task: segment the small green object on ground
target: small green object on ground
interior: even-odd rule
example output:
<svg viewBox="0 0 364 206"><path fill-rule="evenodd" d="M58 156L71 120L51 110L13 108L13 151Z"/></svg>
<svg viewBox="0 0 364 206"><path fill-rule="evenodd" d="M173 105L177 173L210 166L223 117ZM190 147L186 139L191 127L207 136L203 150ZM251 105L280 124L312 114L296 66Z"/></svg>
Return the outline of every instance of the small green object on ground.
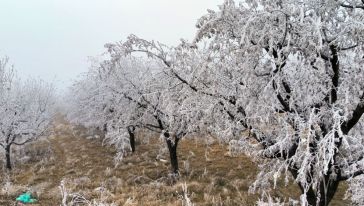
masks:
<svg viewBox="0 0 364 206"><path fill-rule="evenodd" d="M22 203L35 203L36 201L36 199L32 198L31 194L27 192L28 193L25 193L21 195L17 198L16 197L16 201L18 201Z"/></svg>

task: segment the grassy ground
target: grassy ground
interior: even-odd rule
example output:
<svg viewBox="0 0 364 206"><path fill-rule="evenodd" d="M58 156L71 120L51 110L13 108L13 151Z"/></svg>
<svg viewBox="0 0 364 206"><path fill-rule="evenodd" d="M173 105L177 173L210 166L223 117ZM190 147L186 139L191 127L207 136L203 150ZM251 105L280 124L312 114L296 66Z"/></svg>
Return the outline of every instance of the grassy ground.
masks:
<svg viewBox="0 0 364 206"><path fill-rule="evenodd" d="M169 169L168 158L166 154L160 155L160 143L158 138L151 138L148 143L139 143L136 153L125 158L122 163L115 167L113 160L115 152L112 148L103 147L98 139L86 139L81 131L76 130L64 121L59 121L54 129L54 134L49 137L29 146L25 153L29 160L18 161L13 172L7 175L4 174L0 180L0 205L14 205L14 199L24 191L31 190L37 197L39 201L37 205L52 206L60 205L61 201L59 186L63 179L69 192L78 192L88 199L97 199L118 205L182 205L182 197L184 193L182 189L183 183L187 184L189 198L197 205L254 205L258 196L248 193L248 188L254 180L257 172L257 167L249 158L242 155L238 157L230 157L226 147L218 144L211 144L206 150L206 144L187 139L182 141L178 149L181 172L181 178L173 185L173 178L168 177ZM272 191L271 195L283 198L299 198L299 193L297 186L293 184L288 186L280 185L279 189ZM342 186L331 205L349 205L347 201L342 200L345 186Z"/></svg>

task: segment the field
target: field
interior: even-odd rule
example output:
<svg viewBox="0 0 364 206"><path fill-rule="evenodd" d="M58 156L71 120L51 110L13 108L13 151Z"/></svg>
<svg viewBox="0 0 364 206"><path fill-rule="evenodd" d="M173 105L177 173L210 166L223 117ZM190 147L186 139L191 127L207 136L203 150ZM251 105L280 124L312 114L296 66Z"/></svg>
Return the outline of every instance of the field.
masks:
<svg viewBox="0 0 364 206"><path fill-rule="evenodd" d="M181 176L175 183L173 178L169 176L169 167L168 156L161 151L160 141L157 136L151 138L147 141L140 141L142 134L138 135L137 151L125 159L115 167L114 158L116 151L110 147L102 146L101 139L90 139L83 129L78 129L59 119L54 125L52 135L31 145L27 149L16 152L15 156L26 156L27 158L16 161L14 170L8 175L3 168L0 193L0 205L15 205L14 200L22 192L30 190L38 199L38 205L51 206L61 205L61 195L60 186L62 179L66 188L69 193L77 193L89 200L120 205L185 205L186 196L196 205L255 205L259 195L248 194L249 187L254 180L257 172L257 165L244 155L237 156L231 156L227 147L216 143L186 139L181 142L178 152ZM269 193L274 197L298 199L299 195L298 187L294 184L287 186L280 183L279 188ZM348 201L343 200L346 185L342 185L331 205L349 205ZM187 191L182 189L186 183Z"/></svg>

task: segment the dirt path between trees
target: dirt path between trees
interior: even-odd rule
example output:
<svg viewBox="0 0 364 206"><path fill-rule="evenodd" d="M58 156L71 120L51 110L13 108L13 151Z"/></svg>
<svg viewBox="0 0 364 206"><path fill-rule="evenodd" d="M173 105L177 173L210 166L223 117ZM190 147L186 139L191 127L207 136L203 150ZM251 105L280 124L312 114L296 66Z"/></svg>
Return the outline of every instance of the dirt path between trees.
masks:
<svg viewBox="0 0 364 206"><path fill-rule="evenodd" d="M76 129L64 121L60 121L55 125L51 136L31 145L26 149L30 156L30 160L22 165L15 161L15 168L10 176L11 184L7 190L7 195L2 194L4 191L0 193L0 205L13 205L15 197L23 191L29 190L36 194L39 200L39 205L47 205L45 206L59 205L60 201L60 193L59 186L62 180L69 181L73 184L84 181L91 182L93 180L99 179L107 168L113 165L113 158L114 152L110 149L102 146L100 140L94 139L88 139L81 135L82 131ZM32 161L32 159L38 159L40 154L44 156L42 161ZM4 176L2 182L0 178L0 183L6 181ZM70 185L70 187L75 187L75 185ZM91 184L90 187L94 186Z"/></svg>

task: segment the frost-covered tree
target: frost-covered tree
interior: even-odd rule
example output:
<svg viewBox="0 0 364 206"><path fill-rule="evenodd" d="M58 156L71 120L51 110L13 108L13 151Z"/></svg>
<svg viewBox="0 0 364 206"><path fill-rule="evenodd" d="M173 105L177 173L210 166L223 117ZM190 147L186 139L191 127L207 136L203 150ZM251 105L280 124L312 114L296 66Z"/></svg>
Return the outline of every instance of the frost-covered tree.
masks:
<svg viewBox="0 0 364 206"><path fill-rule="evenodd" d="M120 116L118 125L124 125L123 128L128 128L130 134L130 126L147 129L158 132L165 139L168 149L173 173L178 174L179 170L178 166L177 149L179 141L188 134L194 133L199 129L199 125L197 125L192 122L193 117L199 118L200 114L195 112L189 108L203 106L197 104L196 101L191 101L195 96L191 94L188 88L178 80L166 70L165 64L154 59L142 60L144 62L136 65L128 66L127 59L136 61L136 57L122 57L123 53L119 53L115 50L111 50L111 60L103 63L102 67L108 71L116 71L110 76L118 78L118 81L107 81L110 82L115 82L119 85L109 85L109 87L121 94L125 100L129 101L128 105L133 105L134 110L130 110L132 114L125 111ZM120 104L121 107L125 107L126 104ZM119 111L124 111L121 109L116 109Z"/></svg>
<svg viewBox="0 0 364 206"><path fill-rule="evenodd" d="M81 124L87 127L92 128L96 128L106 131L107 127L107 122L112 119L113 109L113 100L112 96L109 91L104 90L103 83L100 79L100 74L98 68L98 60L94 59L88 72L81 75L80 79L73 84L70 88L68 93L65 98L66 98L68 102L67 107L67 116L69 120L73 123L77 124Z"/></svg>
<svg viewBox="0 0 364 206"><path fill-rule="evenodd" d="M29 79L25 81L21 81L17 78L13 69L9 67L7 58L0 60L0 141L0 145L5 151L6 169L12 169L11 158L11 149L13 145L21 146L33 141L42 135L47 129L52 117L53 93L53 86L40 80L33 79Z"/></svg>
<svg viewBox="0 0 364 206"><path fill-rule="evenodd" d="M90 70L86 73L71 87L69 96L70 102L68 110L68 118L74 123L81 124L89 128L102 128L105 133L104 143L115 145L120 152L118 158L122 158L126 152L135 150L135 129L140 126L141 119L145 120L145 108L141 107L137 103L140 97L137 88L141 89L144 75L148 75L147 70L143 71L143 61L124 59L122 67L116 66L107 61L94 63ZM131 99L137 99L132 102ZM130 72L134 72L132 76Z"/></svg>
<svg viewBox="0 0 364 206"><path fill-rule="evenodd" d="M282 0L264 1L244 1L238 4L231 0L227 0L219 7L219 11L210 11L198 21L197 25L199 29L194 42L197 47L205 42L210 49L208 66L199 68L199 73L204 73L203 84L195 87L212 93L221 99L229 116L232 130L243 127L249 130L248 136L234 142L240 146L243 151L260 158L265 158L260 168L262 170L251 190L266 190L272 179L274 184L281 174L291 174L302 190L301 205L328 205L337 190L339 183L364 173L362 127L359 121L364 111L364 86L363 82L364 72L363 68L364 14L362 1L313 0L301 1ZM226 98L230 101L222 101Z"/></svg>
<svg viewBox="0 0 364 206"><path fill-rule="evenodd" d="M119 151L118 158L122 158L127 151L135 149L134 140L135 129L145 129L160 133L162 138L166 141L171 160L172 172L177 175L179 171L178 165L177 149L180 139L187 135L198 131L202 125L197 124L202 117L201 109L206 107L202 100L204 96L196 95L189 85L182 83L183 78L169 68L173 67L166 58L173 58L173 66L178 64L180 68L190 66L185 62L192 59L176 57L183 53L181 46L179 51L159 43L145 41L134 36L130 36L127 42L121 42L108 45L109 57L102 61L97 68L91 68L84 78L77 82L72 89L72 108L69 117L75 122L79 122L87 126L107 124L107 130L104 142L115 145ZM130 56L134 51L129 52L125 51L126 47L132 46L133 42L140 43L141 50L143 45L152 50L156 48L155 54L161 55L160 58L148 58L137 56ZM146 50L139 52L146 53L150 57ZM185 69L185 73L189 72Z"/></svg>
<svg viewBox="0 0 364 206"><path fill-rule="evenodd" d="M147 77L151 80L143 81L141 86L134 86L134 88L139 88L138 94L142 95L138 98L128 98L132 101L137 103L141 107L146 109L147 113L151 114L154 122L145 123L142 125L159 132L166 142L169 150L173 173L178 174L178 169L177 148L180 140L186 135L198 132L201 136L209 125L207 119L212 119L206 114L212 114L217 105L222 106L218 103L212 103L211 94L206 92L199 93L191 81L198 81L201 74L195 73L197 67L204 66L206 60L197 52L189 49L186 42L182 41L181 45L174 47L169 47L159 42L153 41L149 41L139 38L134 35L129 35L128 40L106 45L111 57L109 64L114 65L119 65L126 58L134 58L139 55L146 55L149 60L153 62L154 68L151 69L151 73L147 73ZM134 74L131 76L138 76ZM130 77L125 79L131 79ZM129 81L125 80L123 82Z"/></svg>
<svg viewBox="0 0 364 206"><path fill-rule="evenodd" d="M105 141L110 144L115 145L120 152L118 157L122 158L124 152L130 150L135 152L135 132L137 128L153 130L154 128L150 127L151 123L155 120L153 112L150 108L157 103L153 99L158 93L154 93L155 88L151 82L153 82L153 75L151 69L153 63L149 64L142 59L136 58L123 58L124 59L115 62L108 60L101 62L99 70L99 76L103 90L110 94L113 98L114 103L113 108L114 112L112 117L108 123L108 130Z"/></svg>

